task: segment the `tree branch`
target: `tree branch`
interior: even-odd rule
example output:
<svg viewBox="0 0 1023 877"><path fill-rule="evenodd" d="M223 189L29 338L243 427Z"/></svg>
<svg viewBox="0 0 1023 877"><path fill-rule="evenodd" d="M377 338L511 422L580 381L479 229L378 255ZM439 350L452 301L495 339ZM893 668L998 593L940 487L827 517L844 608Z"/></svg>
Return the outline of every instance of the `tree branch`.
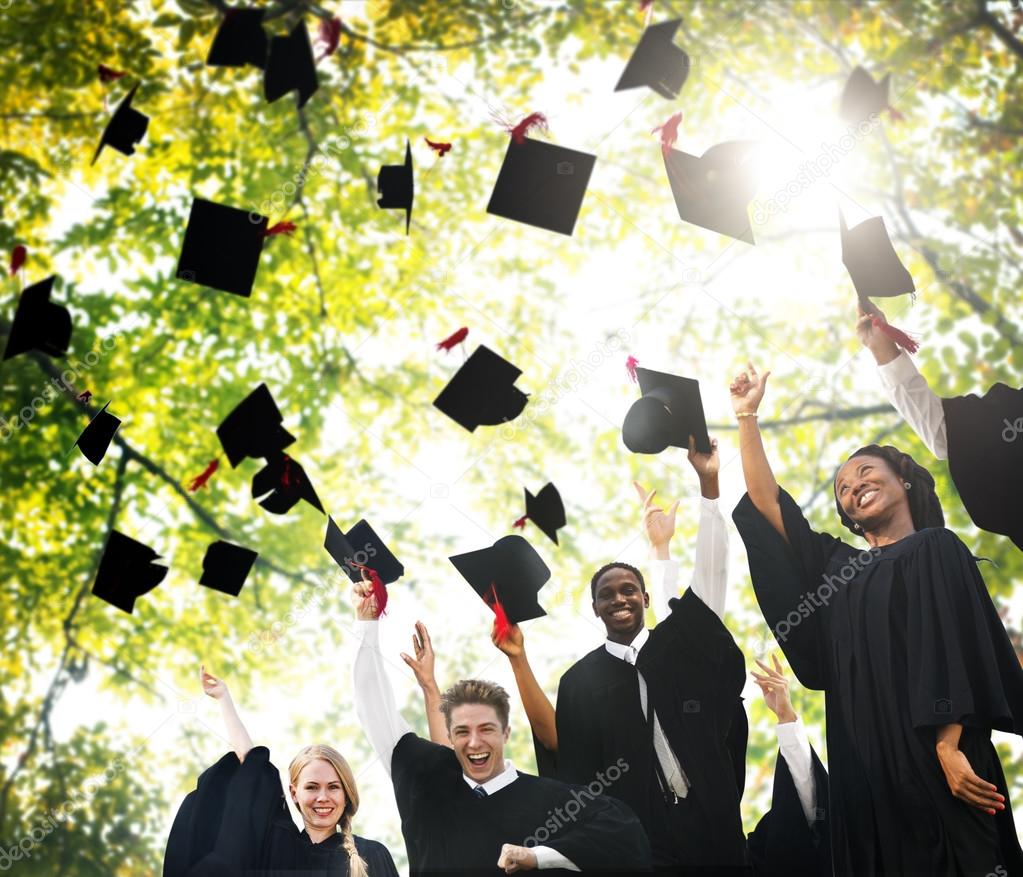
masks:
<svg viewBox="0 0 1023 877"><path fill-rule="evenodd" d="M982 25L988 29L1014 54L1019 58L1023 60L1023 42L996 17L987 7L987 0L978 0L978 17Z"/></svg>
<svg viewBox="0 0 1023 877"><path fill-rule="evenodd" d="M878 414L895 413L895 409L890 404L878 404L880 405L857 407L838 410L830 410L815 414L800 415L771 421L761 421L760 426L761 430L774 429L795 425L816 422L838 421L851 420ZM720 424L708 424L708 431L716 432L723 431L735 431L739 428L737 423L724 423Z"/></svg>

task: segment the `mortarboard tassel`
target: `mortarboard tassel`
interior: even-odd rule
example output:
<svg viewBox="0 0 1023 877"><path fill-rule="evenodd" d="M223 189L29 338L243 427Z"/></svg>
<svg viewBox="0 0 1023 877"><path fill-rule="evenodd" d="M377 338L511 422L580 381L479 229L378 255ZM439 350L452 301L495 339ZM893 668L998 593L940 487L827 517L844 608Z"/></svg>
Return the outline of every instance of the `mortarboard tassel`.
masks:
<svg viewBox="0 0 1023 877"><path fill-rule="evenodd" d="M292 486L293 484L297 486L299 479L297 475L293 477L291 470L291 459L286 453L283 457L284 461L284 466L282 470L280 482L283 487L287 488Z"/></svg>
<svg viewBox="0 0 1023 877"><path fill-rule="evenodd" d="M451 142L432 142L429 138L423 137L429 148L437 152L438 152L438 157L442 157L451 150L452 146Z"/></svg>
<svg viewBox="0 0 1023 877"><path fill-rule="evenodd" d="M90 402L93 394L87 389L76 397L77 400L87 404Z"/></svg>
<svg viewBox="0 0 1023 877"><path fill-rule="evenodd" d="M633 383L636 383L638 379L637 377L636 368L640 361L634 356L631 355L627 358L625 366L630 378Z"/></svg>
<svg viewBox="0 0 1023 877"><path fill-rule="evenodd" d="M283 234L291 235L296 230L297 226L293 222L287 221L283 221L276 224L264 231L263 236L268 237Z"/></svg>
<svg viewBox="0 0 1023 877"><path fill-rule="evenodd" d="M189 485L188 490L191 492L195 492L204 487L212 476L217 470L219 466L219 458L216 458L211 461L200 475L195 477Z"/></svg>
<svg viewBox="0 0 1023 877"><path fill-rule="evenodd" d="M341 33L342 23L340 18L335 17L328 20L323 18L320 22L318 29L318 42L324 44L324 52L316 59L317 63L335 52L338 46Z"/></svg>
<svg viewBox="0 0 1023 877"><path fill-rule="evenodd" d="M101 82L106 83L112 82L118 80L126 75L126 71L121 71L115 70L103 64L98 64L97 71Z"/></svg>
<svg viewBox="0 0 1023 877"><path fill-rule="evenodd" d="M901 122L905 120L904 115L893 107L890 105L885 108L893 122Z"/></svg>
<svg viewBox="0 0 1023 877"><path fill-rule="evenodd" d="M19 244L12 249L10 261L10 276L16 275L27 259L27 250L25 246Z"/></svg>
<svg viewBox="0 0 1023 877"><path fill-rule="evenodd" d="M464 341L468 333L468 327L462 327L436 345L437 350L449 351L456 345Z"/></svg>
<svg viewBox="0 0 1023 877"><path fill-rule="evenodd" d="M526 514L517 519L513 524L514 528L524 529L526 522L528 519L528 514Z"/></svg>
<svg viewBox="0 0 1023 877"><path fill-rule="evenodd" d="M522 144L530 130L534 128L539 128L546 131L548 127L548 123L545 115L539 112L531 113L515 126L504 128L511 134L513 141L517 144Z"/></svg>
<svg viewBox="0 0 1023 877"><path fill-rule="evenodd" d="M496 586L493 582L483 598L486 604L491 608L495 615L494 628L497 640L500 642L506 639L510 631L510 623L506 611L497 596L496 590Z"/></svg>
<svg viewBox="0 0 1023 877"><path fill-rule="evenodd" d="M365 572L369 577L372 588L373 597L377 600L378 616L385 614L388 600L388 592L379 575L375 570L369 567L350 560L349 563L353 566Z"/></svg>
<svg viewBox="0 0 1023 877"><path fill-rule="evenodd" d="M678 111L671 116L666 122L659 126L652 129L651 133L660 133L660 140L662 153L666 158L671 150L678 138L678 129L683 117L682 111Z"/></svg>
<svg viewBox="0 0 1023 877"><path fill-rule="evenodd" d="M897 345L911 354L917 353L920 345L906 333L898 328L890 325L887 321L875 314L871 319L873 327L880 331Z"/></svg>

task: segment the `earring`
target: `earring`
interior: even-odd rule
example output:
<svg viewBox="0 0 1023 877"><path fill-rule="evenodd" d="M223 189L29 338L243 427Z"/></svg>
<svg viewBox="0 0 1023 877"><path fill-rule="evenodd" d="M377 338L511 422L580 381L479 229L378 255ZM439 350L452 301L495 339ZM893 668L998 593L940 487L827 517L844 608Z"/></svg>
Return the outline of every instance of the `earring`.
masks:
<svg viewBox="0 0 1023 877"><path fill-rule="evenodd" d="M855 530L860 531L858 530L862 530L862 528L860 524L856 522L854 522L853 526Z"/></svg>
<svg viewBox="0 0 1023 877"><path fill-rule="evenodd" d="M904 481L904 487L907 491L911 489L912 485L909 481Z"/></svg>

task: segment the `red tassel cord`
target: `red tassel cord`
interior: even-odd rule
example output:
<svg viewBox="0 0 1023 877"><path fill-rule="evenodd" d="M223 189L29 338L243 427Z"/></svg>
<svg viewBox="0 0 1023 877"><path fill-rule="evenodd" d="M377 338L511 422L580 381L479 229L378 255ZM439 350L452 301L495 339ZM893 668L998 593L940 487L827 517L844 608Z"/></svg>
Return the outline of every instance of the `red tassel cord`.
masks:
<svg viewBox="0 0 1023 877"><path fill-rule="evenodd" d="M193 493L205 486L212 476L217 470L219 466L219 459L215 457L207 466L201 474L192 479L187 489Z"/></svg>
<svg viewBox="0 0 1023 877"><path fill-rule="evenodd" d="M871 319L873 327L880 331L897 345L911 354L916 353L919 348L919 344L905 332L893 326L875 314Z"/></svg>
<svg viewBox="0 0 1023 877"><path fill-rule="evenodd" d="M638 382L636 368L640 361L634 356L631 355L627 358L625 366L631 381L634 383Z"/></svg>
<svg viewBox="0 0 1023 877"><path fill-rule="evenodd" d="M500 642L504 641L509 634L511 625L504 608L497 596L496 590L496 586L493 582L483 597L485 603L491 608L495 615L494 628L496 639Z"/></svg>
<svg viewBox="0 0 1023 877"><path fill-rule="evenodd" d="M12 250L10 260L10 276L14 277L24 264L27 258L27 250L25 246L18 244Z"/></svg>
<svg viewBox="0 0 1023 877"><path fill-rule="evenodd" d="M346 561L356 568L366 572L369 577L372 589L372 596L376 599L378 611L378 616L385 614L388 598L388 592L379 575L375 570L369 567L358 563L353 560Z"/></svg>
<svg viewBox="0 0 1023 877"><path fill-rule="evenodd" d="M678 129L683 117L683 113L680 110L671 116L666 122L659 126L652 129L651 133L659 133L662 153L666 158L674 145L678 138Z"/></svg>
<svg viewBox="0 0 1023 877"><path fill-rule="evenodd" d="M317 63L330 55L334 54L338 47L341 33L342 23L340 18L335 17L328 20L324 19L320 21L318 29L318 42L324 44L324 52L316 58Z"/></svg>
<svg viewBox="0 0 1023 877"><path fill-rule="evenodd" d="M462 327L436 345L437 350L449 351L458 344L464 341L468 333L468 327Z"/></svg>
<svg viewBox="0 0 1023 877"><path fill-rule="evenodd" d="M299 485L301 479L298 473L292 471L292 460L287 454L283 455L284 464L280 481L281 486L285 488L296 487Z"/></svg>
<svg viewBox="0 0 1023 877"><path fill-rule="evenodd" d="M81 401L87 404L89 403L93 395L90 390L85 390L80 394L76 397L78 401Z"/></svg>
<svg viewBox="0 0 1023 877"><path fill-rule="evenodd" d="M440 159L453 148L451 142L437 142L431 141L429 138L423 137L429 148L437 152Z"/></svg>
<svg viewBox="0 0 1023 877"><path fill-rule="evenodd" d="M268 228L263 234L264 238L282 234L291 235L297 228L295 223L288 221L282 221Z"/></svg>
<svg viewBox="0 0 1023 877"><path fill-rule="evenodd" d="M98 64L97 69L98 75L102 83L108 83L116 81L122 78L126 75L126 71L121 71L115 70L103 64Z"/></svg>
<svg viewBox="0 0 1023 877"><path fill-rule="evenodd" d="M511 127L505 126L505 129L511 134L513 141L517 144L522 144L525 140L527 134L535 128L545 131L549 130L546 116L539 112L532 112L516 125Z"/></svg>
<svg viewBox="0 0 1023 877"><path fill-rule="evenodd" d="M513 524L514 528L524 529L526 522L528 519L528 514L522 516L516 520Z"/></svg>
<svg viewBox="0 0 1023 877"><path fill-rule="evenodd" d="M905 120L904 115L893 107L894 106L889 105L886 109L890 117L893 122L901 122Z"/></svg>

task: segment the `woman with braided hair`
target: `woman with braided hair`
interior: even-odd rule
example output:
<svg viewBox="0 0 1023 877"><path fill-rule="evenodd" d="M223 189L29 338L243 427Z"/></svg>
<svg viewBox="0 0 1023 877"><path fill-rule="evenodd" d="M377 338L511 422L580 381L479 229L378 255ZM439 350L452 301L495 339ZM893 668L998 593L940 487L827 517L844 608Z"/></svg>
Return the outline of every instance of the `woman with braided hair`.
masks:
<svg viewBox="0 0 1023 877"><path fill-rule="evenodd" d="M729 388L739 427L742 462L747 491L732 515L746 545L753 585L761 610L802 685L826 693L826 730L830 778L829 817L835 874L932 875L1023 875L1023 854L1016 836L1003 770L991 741L992 729L1023 734L1023 674L970 550L945 525L930 473L895 448L871 445L858 450L839 467L834 483L836 508L842 524L867 543L865 549L812 529L796 503L775 481L756 420L769 373L759 376L751 363Z"/></svg>
<svg viewBox="0 0 1023 877"><path fill-rule="evenodd" d="M299 833L289 813L277 768L270 761L267 747L254 747L235 707L225 682L200 669L200 677L204 692L218 701L233 749L200 776L196 790L187 795L174 820L165 854L164 877L201 877L216 875L253 877L397 877L397 872L387 847L353 834L352 822L359 805L359 796L352 770L342 755L329 745L306 745L289 764L288 796L305 827Z"/></svg>

